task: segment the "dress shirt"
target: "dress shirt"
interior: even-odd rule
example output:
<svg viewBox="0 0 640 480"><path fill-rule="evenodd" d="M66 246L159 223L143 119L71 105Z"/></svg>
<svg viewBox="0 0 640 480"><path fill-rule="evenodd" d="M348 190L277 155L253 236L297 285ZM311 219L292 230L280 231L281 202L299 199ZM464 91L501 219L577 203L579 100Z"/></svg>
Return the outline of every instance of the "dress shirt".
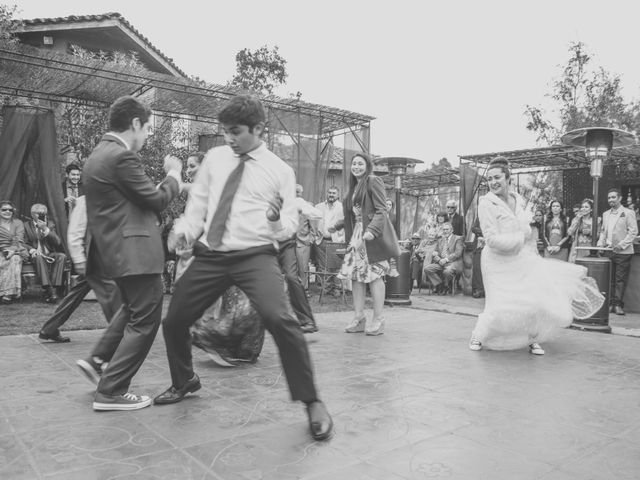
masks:
<svg viewBox="0 0 640 480"><path fill-rule="evenodd" d="M335 226L335 224L344 219L343 204L339 201L335 201L332 205L325 201L316 205L316 208L323 214L319 224L319 229L324 238L331 238L332 242L344 242L344 231L342 230L331 233L327 229Z"/></svg>
<svg viewBox="0 0 640 480"><path fill-rule="evenodd" d="M263 142L259 147L248 153L251 159L246 161L241 182L234 197L219 251L236 251L258 246L272 244L277 247L279 239L291 238L298 228L298 208L295 201L295 177L293 169L268 149ZM208 247L207 238L209 227L218 205L223 188L230 174L242 160L227 145L211 149L204 158L190 191L185 213L181 220L176 223L175 233L184 234L188 244L198 240ZM272 200L278 194L282 197L283 203L280 213L280 220L272 222L267 219L266 214Z"/></svg>
<svg viewBox="0 0 640 480"><path fill-rule="evenodd" d="M86 196L82 195L76 199L76 207L71 211L69 221L67 233L67 240L69 253L74 265L86 263L85 242L87 227Z"/></svg>
<svg viewBox="0 0 640 480"><path fill-rule="evenodd" d="M296 236L299 243L306 245L311 245L315 238L314 232L317 231L317 222L322 219L322 212L307 201L300 197L296 197L295 201L299 214L299 224Z"/></svg>
<svg viewBox="0 0 640 480"><path fill-rule="evenodd" d="M606 239L606 245L613 247L613 233L614 227L618 219L621 209L619 208L615 210L613 209L610 210L610 218L607 226Z"/></svg>

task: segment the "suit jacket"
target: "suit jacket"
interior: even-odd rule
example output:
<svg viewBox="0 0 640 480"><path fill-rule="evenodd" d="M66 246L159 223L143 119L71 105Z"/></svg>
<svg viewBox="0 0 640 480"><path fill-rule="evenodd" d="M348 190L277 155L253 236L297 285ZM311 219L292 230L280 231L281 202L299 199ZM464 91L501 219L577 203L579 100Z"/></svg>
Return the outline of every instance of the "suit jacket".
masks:
<svg viewBox="0 0 640 480"><path fill-rule="evenodd" d="M464 231L464 222L463 218L460 214L456 213L452 216L451 216L449 220L453 228L453 234L455 235L462 236Z"/></svg>
<svg viewBox="0 0 640 480"><path fill-rule="evenodd" d="M635 212L620 205L620 213L613 222L611 216L611 210L604 211L602 219L602 226L598 243L598 246L604 246L610 229L612 229L612 246L619 246L623 249L618 253L627 254L634 254L633 241L638 234L638 230Z"/></svg>
<svg viewBox="0 0 640 480"><path fill-rule="evenodd" d="M439 238L437 244L436 248L433 254L433 263L437 263L443 258L448 258L449 260L448 264L462 268L462 258L464 247L462 237L454 234L451 234L448 241L443 237ZM448 246L448 254L445 254L445 247Z"/></svg>
<svg viewBox="0 0 640 480"><path fill-rule="evenodd" d="M160 213L180 191L177 179L169 177L156 187L146 173L138 155L125 147L116 136L105 134L88 159L83 170L83 179L86 201L88 234L91 238L87 254L87 269L90 274L97 264L108 277L116 278L134 275L162 273L164 265L164 250L161 235Z"/></svg>
<svg viewBox="0 0 640 480"><path fill-rule="evenodd" d="M49 220L46 225L49 229L49 233L45 236L43 236L42 232L37 229L33 221L24 221L24 227L25 243L28 250L38 248L38 241L50 252L63 252L62 244L53 222Z"/></svg>

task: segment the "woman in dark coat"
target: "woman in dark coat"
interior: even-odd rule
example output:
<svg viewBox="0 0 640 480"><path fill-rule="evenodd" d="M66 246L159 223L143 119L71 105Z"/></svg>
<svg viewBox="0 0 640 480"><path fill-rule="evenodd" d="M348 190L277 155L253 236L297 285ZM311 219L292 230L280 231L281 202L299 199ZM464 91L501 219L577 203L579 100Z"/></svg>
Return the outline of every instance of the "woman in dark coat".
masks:
<svg viewBox="0 0 640 480"><path fill-rule="evenodd" d="M396 235L389 221L386 206L386 195L383 181L372 174L373 166L370 158L365 153L358 153L353 158L351 164L350 189L343 204L345 237L348 244L347 252L338 278L352 279L352 284L355 318L344 330L348 333L364 332L368 335L379 335L384 333L385 321L382 314L385 295L385 286L383 277L390 272L389 259L399 256L399 248ZM367 320L364 312L366 288L368 283L372 295L374 311L372 320Z"/></svg>

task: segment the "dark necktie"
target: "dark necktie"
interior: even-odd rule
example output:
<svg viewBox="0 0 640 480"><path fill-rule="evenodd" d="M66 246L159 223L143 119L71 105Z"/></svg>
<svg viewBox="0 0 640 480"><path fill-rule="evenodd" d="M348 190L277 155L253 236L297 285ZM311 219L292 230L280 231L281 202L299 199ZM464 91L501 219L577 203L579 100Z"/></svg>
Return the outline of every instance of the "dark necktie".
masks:
<svg viewBox="0 0 640 480"><path fill-rule="evenodd" d="M240 161L238 165L230 174L223 188L218 205L211 222L207 236L207 240L210 249L215 249L220 247L222 238L226 230L226 225L234 197L238 189L243 173L246 161L251 159L250 155L244 154L240 156Z"/></svg>

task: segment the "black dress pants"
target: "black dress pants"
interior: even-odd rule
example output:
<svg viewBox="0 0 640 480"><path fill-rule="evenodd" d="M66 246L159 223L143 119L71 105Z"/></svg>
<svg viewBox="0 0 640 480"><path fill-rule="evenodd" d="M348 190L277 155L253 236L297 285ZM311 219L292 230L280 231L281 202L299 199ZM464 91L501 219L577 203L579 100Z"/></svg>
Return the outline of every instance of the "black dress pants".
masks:
<svg viewBox="0 0 640 480"><path fill-rule="evenodd" d="M132 379L144 361L152 345L161 322L163 293L162 274L133 275L114 279L121 294L124 305L114 317L93 350L91 355L96 356L109 363L108 367L103 373L97 388L98 392L109 395L120 395L127 392Z"/></svg>
<svg viewBox="0 0 640 480"><path fill-rule="evenodd" d="M300 325L315 324L315 320L310 305L306 296L304 287L301 280L297 263L295 239L280 242L278 254L278 261L287 283L289 298L292 307Z"/></svg>
<svg viewBox="0 0 640 480"><path fill-rule="evenodd" d="M623 299L630 271L633 254L625 254L611 253L610 257L612 264L612 270L611 275L612 281L612 285L610 297L610 304L613 306L617 305L623 307L624 305Z"/></svg>
<svg viewBox="0 0 640 480"><path fill-rule="evenodd" d="M278 262L276 249L271 245L255 247L240 251L226 252L211 251L199 242L195 243L193 261L181 278L176 282L173 297L163 322L163 330L173 387L181 388L193 375L190 327L201 317L205 310L217 300L230 285L235 285L245 293L256 308L276 343L291 394L292 399L309 402L317 399L310 357L305 339L297 321L288 313L284 288L284 279Z"/></svg>
<svg viewBox="0 0 640 480"><path fill-rule="evenodd" d="M62 285L63 281L64 266L66 258L65 253L54 252L47 255L48 257L53 259L53 263L49 263L40 255L33 257L33 261L40 284L44 287L58 287Z"/></svg>
<svg viewBox="0 0 640 480"><path fill-rule="evenodd" d="M63 299L51 318L45 323L41 329L41 333L52 336L59 333L59 329L69 318L78 307L88 293L93 290L105 316L108 323L112 318L121 306L122 302L119 291L116 284L113 280L97 275L90 274L82 277Z"/></svg>

